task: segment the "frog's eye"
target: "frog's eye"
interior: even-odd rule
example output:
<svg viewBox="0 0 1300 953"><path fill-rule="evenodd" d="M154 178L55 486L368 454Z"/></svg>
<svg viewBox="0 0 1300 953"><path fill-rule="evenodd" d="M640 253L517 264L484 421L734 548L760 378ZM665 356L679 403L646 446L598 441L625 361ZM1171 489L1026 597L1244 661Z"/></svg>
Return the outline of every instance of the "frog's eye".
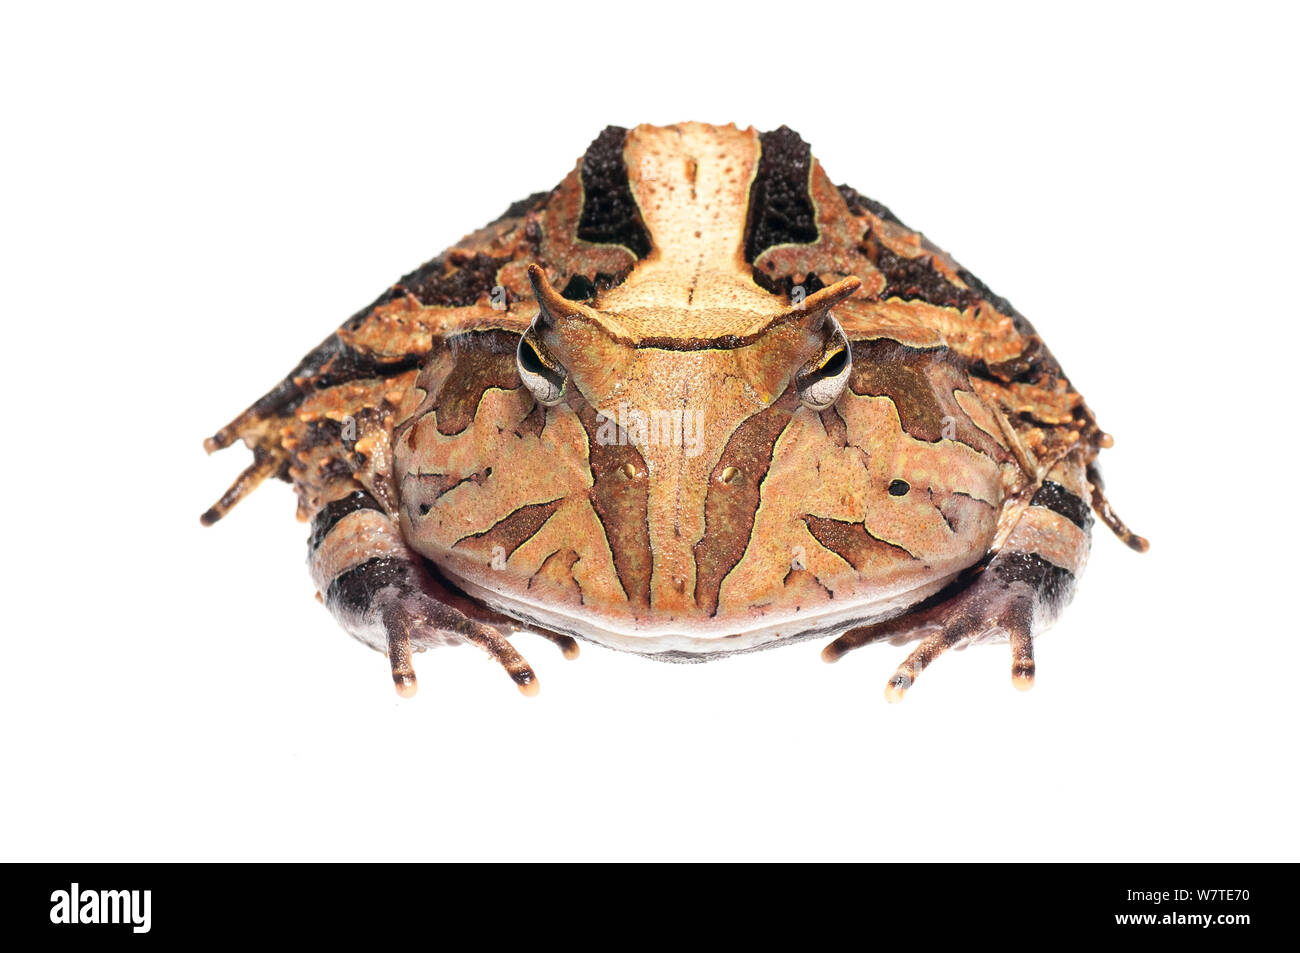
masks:
<svg viewBox="0 0 1300 953"><path fill-rule="evenodd" d="M852 366L849 342L837 322L828 317L832 332L824 348L796 377L796 385L800 398L804 405L816 411L825 410L837 400L846 385Z"/></svg>
<svg viewBox="0 0 1300 953"><path fill-rule="evenodd" d="M555 405L563 399L566 387L567 374L562 366L552 358L530 329L521 337L517 350L517 366L522 381L539 403L545 406Z"/></svg>

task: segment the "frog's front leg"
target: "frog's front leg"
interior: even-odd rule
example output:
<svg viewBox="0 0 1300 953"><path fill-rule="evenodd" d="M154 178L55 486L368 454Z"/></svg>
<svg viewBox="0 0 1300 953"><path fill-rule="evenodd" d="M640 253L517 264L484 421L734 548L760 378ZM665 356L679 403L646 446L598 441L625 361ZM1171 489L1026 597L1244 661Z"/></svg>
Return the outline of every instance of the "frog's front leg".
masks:
<svg viewBox="0 0 1300 953"><path fill-rule="evenodd" d="M832 663L854 649L873 642L886 641L899 645L920 638L920 643L888 681L885 695L890 702L900 701L922 671L941 654L954 647L988 639L1007 639L1011 647L1013 684L1022 691L1032 687L1035 670L1033 637L1050 626L1073 596L1077 578L1088 557L1092 519L1086 499L1083 464L1068 459L1055 465L1018 518L1000 549L979 570L907 614L881 623L851 630L825 647L822 658Z"/></svg>
<svg viewBox="0 0 1300 953"><path fill-rule="evenodd" d="M398 526L371 494L359 487L325 504L313 515L309 549L311 575L328 609L351 636L388 655L397 693L409 698L418 686L411 660L412 652L436 646L470 643L485 651L503 667L524 695L535 695L540 685L532 668L507 640L505 632L521 628L512 621L447 588L430 574L420 557L405 544ZM543 636L557 643L568 658L576 655L577 645L569 637L541 631Z"/></svg>

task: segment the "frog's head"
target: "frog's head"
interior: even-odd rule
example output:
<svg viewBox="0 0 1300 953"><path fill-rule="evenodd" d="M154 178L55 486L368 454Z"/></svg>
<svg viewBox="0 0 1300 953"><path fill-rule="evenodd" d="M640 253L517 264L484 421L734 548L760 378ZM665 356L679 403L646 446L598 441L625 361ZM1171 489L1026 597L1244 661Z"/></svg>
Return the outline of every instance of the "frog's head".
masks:
<svg viewBox="0 0 1300 953"><path fill-rule="evenodd" d="M799 287L792 296L771 295L750 282L734 282L723 291L714 283L703 306L664 304L653 292L648 301L637 300L646 284L644 273L591 304L566 298L554 290L542 269L535 264L528 270L538 304L538 315L519 341L518 361L519 376L541 404L552 407L577 394L605 419L656 419L685 414L699 423L712 416L720 426L731 417L734 423L767 406L793 386L801 403L817 413L831 406L843 391L851 366L851 349L831 309L858 291L860 279L850 276L805 296ZM698 457L704 448L691 438L704 436L698 427L676 442L676 449ZM635 442L651 453L656 444L652 434ZM674 445L661 442L659 456L674 454Z"/></svg>

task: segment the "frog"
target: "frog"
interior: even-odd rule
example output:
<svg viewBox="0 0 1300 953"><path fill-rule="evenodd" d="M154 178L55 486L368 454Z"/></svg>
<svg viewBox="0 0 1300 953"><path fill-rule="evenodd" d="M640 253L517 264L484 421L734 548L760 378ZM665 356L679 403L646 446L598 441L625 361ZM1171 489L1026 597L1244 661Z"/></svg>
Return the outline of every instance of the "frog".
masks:
<svg viewBox="0 0 1300 953"><path fill-rule="evenodd" d="M399 696L416 693L415 654L434 647L470 644L488 654L525 695L537 694L539 677L510 639L531 631L576 658L579 640L668 662L701 662L819 638L829 663L869 644L915 645L884 686L888 701L901 701L925 668L948 650L982 642L1009 644L1013 686L1027 690L1035 680L1034 643L1070 602L1089 554L1094 516L1136 552L1149 548L1110 508L1096 458L1114 444L1027 318L883 204L831 179L798 132L691 123L604 128L557 186L512 203L502 215L396 282L315 346L281 381L204 442L209 453L244 442L253 461L200 520L211 526L269 476L293 485L299 519L310 524L307 564L319 598L344 631L384 655Z"/></svg>

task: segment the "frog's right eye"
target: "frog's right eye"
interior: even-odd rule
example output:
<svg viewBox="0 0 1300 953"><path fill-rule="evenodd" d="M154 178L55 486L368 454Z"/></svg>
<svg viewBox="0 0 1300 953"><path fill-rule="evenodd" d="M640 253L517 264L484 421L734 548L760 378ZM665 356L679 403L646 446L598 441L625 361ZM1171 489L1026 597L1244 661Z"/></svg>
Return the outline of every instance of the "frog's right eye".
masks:
<svg viewBox="0 0 1300 953"><path fill-rule="evenodd" d="M560 402L565 395L567 375L564 369L541 343L530 328L520 339L517 351L517 364L520 378L538 402L545 406L551 406Z"/></svg>

